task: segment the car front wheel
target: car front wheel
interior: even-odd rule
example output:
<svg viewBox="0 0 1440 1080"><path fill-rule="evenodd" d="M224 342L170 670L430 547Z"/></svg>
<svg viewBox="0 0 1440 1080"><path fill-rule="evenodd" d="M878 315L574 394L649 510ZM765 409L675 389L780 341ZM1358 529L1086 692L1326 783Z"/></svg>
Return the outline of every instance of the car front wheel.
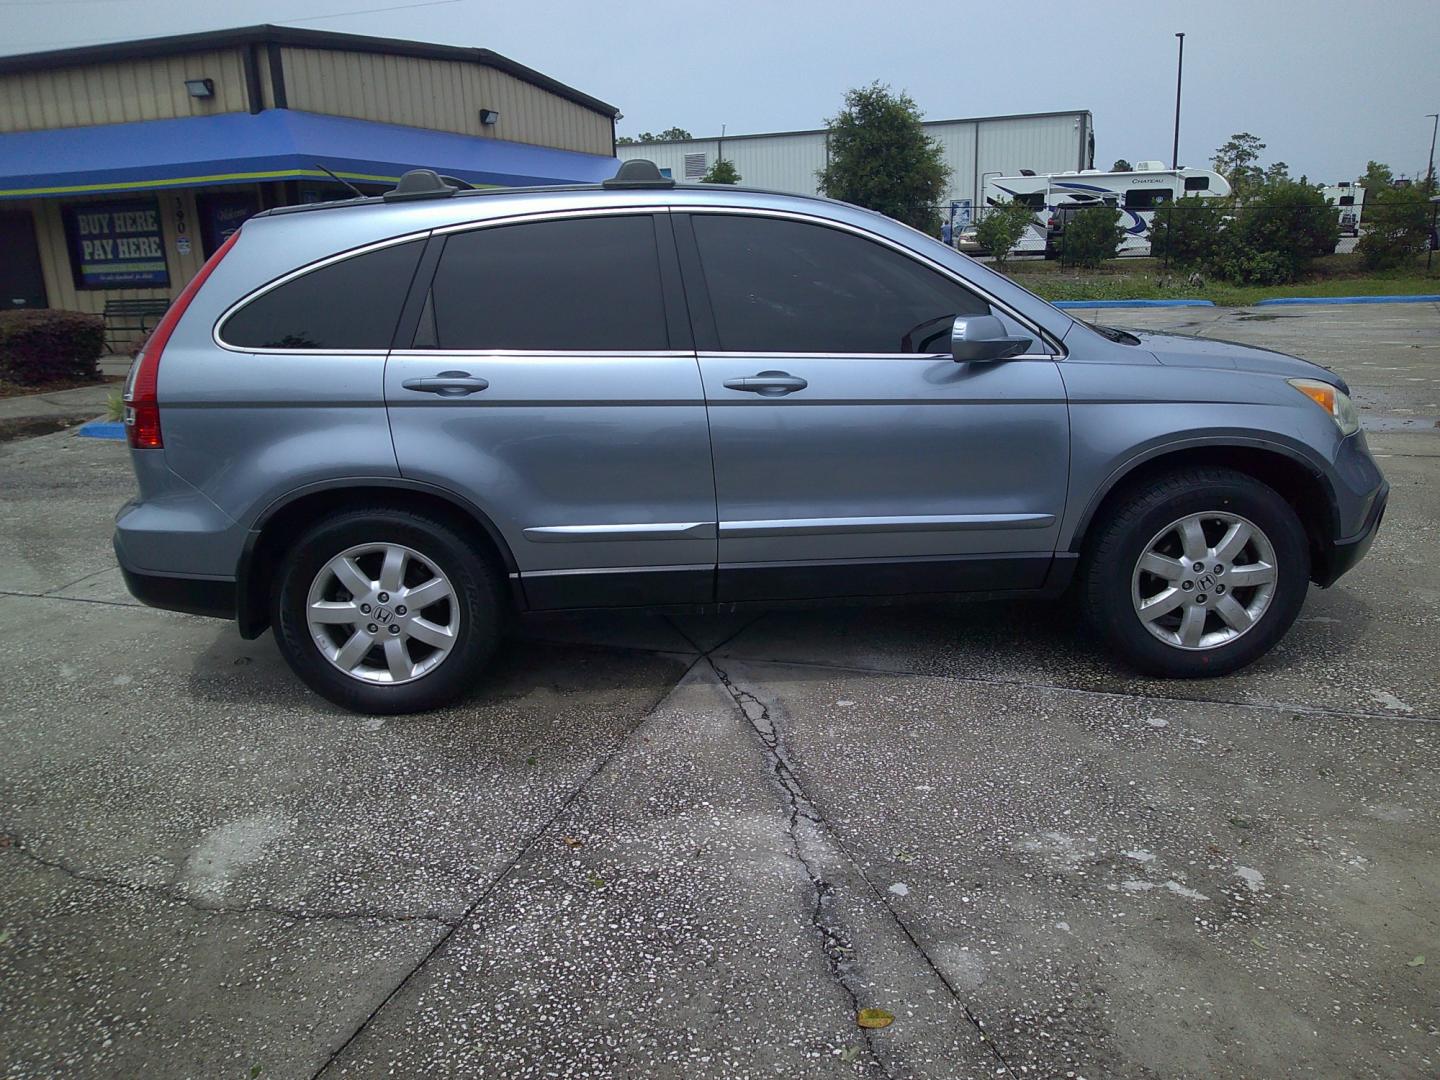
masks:
<svg viewBox="0 0 1440 1080"><path fill-rule="evenodd" d="M1245 666L1267 652L1289 630L1303 603L1310 575L1309 549L1304 527L1293 509L1275 490L1247 475L1230 469L1202 468L1172 473L1128 494L1100 525L1082 571L1081 588L1089 617L1119 657L1144 673L1168 677L1200 677L1224 674Z"/></svg>
<svg viewBox="0 0 1440 1080"><path fill-rule="evenodd" d="M281 567L272 605L272 624L283 656L304 682L332 702L358 712L391 714L422 711L443 705L465 693L497 644L501 622L500 591L496 574L460 533L446 523L415 512L379 508L346 513L316 526L297 539Z"/></svg>

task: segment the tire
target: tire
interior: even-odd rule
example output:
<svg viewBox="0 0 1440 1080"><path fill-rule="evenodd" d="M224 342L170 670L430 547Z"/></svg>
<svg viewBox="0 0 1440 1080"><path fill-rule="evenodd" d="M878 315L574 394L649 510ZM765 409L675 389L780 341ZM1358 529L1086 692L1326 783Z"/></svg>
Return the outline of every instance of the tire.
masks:
<svg viewBox="0 0 1440 1080"><path fill-rule="evenodd" d="M1246 474L1229 469L1205 467L1167 473L1126 494L1096 526L1080 572L1080 599L1089 619L1119 659L1145 674L1175 678L1219 676L1239 669L1261 657L1287 632L1304 602L1310 575L1309 545L1305 529L1292 507L1273 489ZM1197 520L1207 553L1197 574L1193 556L1200 548L1188 521ZM1249 539L1235 552L1226 551L1242 537L1236 526L1249 526Z"/></svg>
<svg viewBox="0 0 1440 1080"><path fill-rule="evenodd" d="M504 612L499 573L465 536L445 521L412 511L378 507L347 512L311 527L294 542L279 568L271 603L272 624L280 651L291 668L311 689L343 708L362 713L397 714L425 711L452 702L466 692L493 654L500 636ZM402 601L411 594L421 603L414 612Z"/></svg>

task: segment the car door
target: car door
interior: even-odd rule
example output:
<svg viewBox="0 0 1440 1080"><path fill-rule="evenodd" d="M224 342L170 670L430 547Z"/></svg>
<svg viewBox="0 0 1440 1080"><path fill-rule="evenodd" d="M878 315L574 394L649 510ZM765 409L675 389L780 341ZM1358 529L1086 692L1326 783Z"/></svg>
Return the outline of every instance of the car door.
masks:
<svg viewBox="0 0 1440 1080"><path fill-rule="evenodd" d="M411 302L421 306L411 347L391 352L384 387L401 474L460 493L487 514L509 545L528 603L537 608L710 601L716 555L714 488L703 393L684 310L667 214L620 212L549 216L454 229L433 239L442 249L426 253L434 275Z"/></svg>
<svg viewBox="0 0 1440 1080"><path fill-rule="evenodd" d="M788 214L699 212L675 217L710 420L719 526L718 598L722 601L1035 588L1043 585L1051 562L1066 494L1069 450L1066 400L1055 360L1039 339L1025 357L994 363L955 363L949 352L949 326L955 314L996 314L1027 335L1021 325L964 283L888 240L836 222Z"/></svg>

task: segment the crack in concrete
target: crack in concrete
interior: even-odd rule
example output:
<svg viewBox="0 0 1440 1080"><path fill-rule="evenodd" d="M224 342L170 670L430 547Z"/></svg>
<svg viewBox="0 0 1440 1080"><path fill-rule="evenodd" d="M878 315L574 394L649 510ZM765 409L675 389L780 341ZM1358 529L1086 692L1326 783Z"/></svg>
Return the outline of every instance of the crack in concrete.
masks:
<svg viewBox="0 0 1440 1080"><path fill-rule="evenodd" d="M769 762L771 773L789 801L788 835L796 860L808 875L817 897L810 919L822 941L822 946L830 971L858 1013L861 1003L850 974L854 964L855 951L834 911L834 889L816 868L813 859L806 856L806 843L821 843L820 834L826 834L860 879L864 881L904 937L956 1003L982 1043L1012 1080L1017 1075L981 1022L890 903L884 892L873 882L806 793L786 755L781 734L768 707L756 695L740 687L707 653L705 659L758 737ZM892 1076L869 1031L864 1031L865 1041L874 1063L886 1077ZM814 833L813 838L802 837L802 828Z"/></svg>
<svg viewBox="0 0 1440 1080"><path fill-rule="evenodd" d="M437 914L402 915L390 912L360 910L348 911L323 910L301 907L289 907L265 903L232 904L207 903L172 888L135 882L82 871L62 861L38 854L27 840L12 833L5 833L11 842L9 849L38 865L65 875L73 880L106 888L153 896L210 915L266 914L298 921L371 921L396 923L431 922L454 928L457 924Z"/></svg>
<svg viewBox="0 0 1440 1080"><path fill-rule="evenodd" d="M333 1066L344 1052L391 1002L434 958L461 926L465 924L578 799L588 786L602 773L635 733L650 718L674 690L663 695L632 724L545 820L525 841L511 858L480 891L455 923L451 924L420 960L407 972L353 1031L338 1044L311 1076L311 1080L317 1080ZM681 686L699 660L698 656L682 673L675 686Z"/></svg>

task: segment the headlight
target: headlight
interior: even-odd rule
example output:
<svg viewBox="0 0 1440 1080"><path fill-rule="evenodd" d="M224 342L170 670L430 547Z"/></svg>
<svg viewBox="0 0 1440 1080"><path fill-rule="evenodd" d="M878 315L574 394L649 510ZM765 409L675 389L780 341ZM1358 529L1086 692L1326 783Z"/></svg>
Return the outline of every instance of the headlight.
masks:
<svg viewBox="0 0 1440 1080"><path fill-rule="evenodd" d="M1359 429L1360 423L1358 414L1352 401L1346 394L1333 385L1322 381L1306 379L1289 379L1287 383L1313 401L1329 414L1345 436L1351 435Z"/></svg>

